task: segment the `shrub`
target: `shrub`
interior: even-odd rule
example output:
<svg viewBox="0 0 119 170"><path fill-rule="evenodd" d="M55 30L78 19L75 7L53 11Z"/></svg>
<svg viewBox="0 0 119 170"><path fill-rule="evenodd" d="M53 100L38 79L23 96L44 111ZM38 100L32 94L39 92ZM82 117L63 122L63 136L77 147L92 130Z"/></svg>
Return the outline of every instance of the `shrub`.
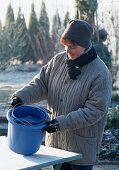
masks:
<svg viewBox="0 0 119 170"><path fill-rule="evenodd" d="M113 106L110 108L109 109L107 116L107 121L106 125L105 130L108 129L113 129L111 130L116 129L118 129L119 127L119 105L115 105L117 106Z"/></svg>
<svg viewBox="0 0 119 170"><path fill-rule="evenodd" d="M117 102L115 103L119 102L119 90L115 91L113 91L112 94L112 102Z"/></svg>

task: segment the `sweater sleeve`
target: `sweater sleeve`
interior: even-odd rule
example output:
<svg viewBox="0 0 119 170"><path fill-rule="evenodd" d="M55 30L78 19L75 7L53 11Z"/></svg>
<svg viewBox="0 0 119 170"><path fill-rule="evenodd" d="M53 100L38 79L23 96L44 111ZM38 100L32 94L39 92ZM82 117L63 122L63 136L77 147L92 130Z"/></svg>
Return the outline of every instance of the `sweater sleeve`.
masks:
<svg viewBox="0 0 119 170"><path fill-rule="evenodd" d="M20 98L22 100L23 104L30 104L41 101L42 100L43 100L47 99L48 89L48 82L50 74L51 68L52 70L53 58L48 64L44 65L41 69L39 74L35 76L31 82L23 87L23 88L15 92L12 97L16 96Z"/></svg>
<svg viewBox="0 0 119 170"><path fill-rule="evenodd" d="M60 128L60 130L71 129L77 129L82 128L93 125L94 124L100 120L108 111L108 108L110 104L111 100L111 92L112 86L111 77L109 74L108 77L104 76L99 76L95 79L90 88L88 97L83 108L79 108L78 110L70 112L67 116L62 115L57 117L56 118L59 124Z"/></svg>

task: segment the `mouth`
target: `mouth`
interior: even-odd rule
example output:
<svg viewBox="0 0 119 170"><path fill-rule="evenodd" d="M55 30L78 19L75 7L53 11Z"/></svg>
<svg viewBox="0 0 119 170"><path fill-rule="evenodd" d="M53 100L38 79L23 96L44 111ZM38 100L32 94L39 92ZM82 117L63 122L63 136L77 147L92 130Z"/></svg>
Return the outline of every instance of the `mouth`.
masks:
<svg viewBox="0 0 119 170"><path fill-rule="evenodd" d="M70 60L74 60L74 57L70 56L69 57Z"/></svg>

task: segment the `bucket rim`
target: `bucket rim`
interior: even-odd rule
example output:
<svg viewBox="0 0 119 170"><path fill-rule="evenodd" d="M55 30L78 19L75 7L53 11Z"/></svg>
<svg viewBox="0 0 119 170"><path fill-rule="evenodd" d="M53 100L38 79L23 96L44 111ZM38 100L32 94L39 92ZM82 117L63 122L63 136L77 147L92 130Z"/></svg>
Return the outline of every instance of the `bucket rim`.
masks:
<svg viewBox="0 0 119 170"><path fill-rule="evenodd" d="M30 129L35 130L41 130L45 127L48 126L44 123L43 125L37 126L30 126L22 124L18 124L18 123L14 121L11 115L11 114L13 110L13 108L9 109L11 110L8 110L7 114L7 118L8 122L9 122L14 125L20 128L25 129L32 130ZM50 118L48 114L47 115L47 121L50 121Z"/></svg>
<svg viewBox="0 0 119 170"><path fill-rule="evenodd" d="M13 109L11 116L12 116L14 120L15 122L15 120L19 122L24 122L22 123L27 125L28 124L32 126L32 125L35 126L42 124L42 122L44 122L47 118L47 114L45 110L44 109L43 107L42 109L40 108L27 105L21 105L23 106L18 106L18 107ZM28 120L24 117L26 116L32 116L38 118L38 120ZM23 108L23 114L21 113L22 111Z"/></svg>

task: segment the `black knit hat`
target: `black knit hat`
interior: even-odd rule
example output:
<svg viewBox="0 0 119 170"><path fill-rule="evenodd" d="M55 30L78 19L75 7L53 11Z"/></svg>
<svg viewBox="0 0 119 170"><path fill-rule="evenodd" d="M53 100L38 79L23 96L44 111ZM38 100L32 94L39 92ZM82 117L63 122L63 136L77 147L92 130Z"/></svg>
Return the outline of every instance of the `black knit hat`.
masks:
<svg viewBox="0 0 119 170"><path fill-rule="evenodd" d="M86 21L80 20L76 19L78 20L72 20L68 23L67 27L62 35L62 37L69 39L70 39L75 42L82 47L87 48L90 46L91 42L91 38L93 30L92 26L88 23Z"/></svg>

